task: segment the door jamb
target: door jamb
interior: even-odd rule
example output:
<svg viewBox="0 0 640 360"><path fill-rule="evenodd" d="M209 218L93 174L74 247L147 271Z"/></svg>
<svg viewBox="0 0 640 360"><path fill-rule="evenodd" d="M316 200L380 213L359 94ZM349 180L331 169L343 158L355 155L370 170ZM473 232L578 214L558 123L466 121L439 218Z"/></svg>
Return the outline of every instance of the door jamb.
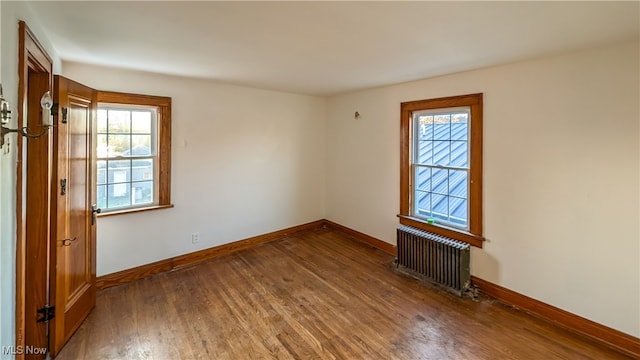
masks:
<svg viewBox="0 0 640 360"><path fill-rule="evenodd" d="M16 176L16 292L15 326L16 336L16 349L25 349L25 333L26 313L25 315L26 273L26 211L27 205L24 179L25 165L23 160L25 156L23 146L24 141L22 136L17 135L16 144L17 157ZM43 73L49 73L49 88L51 88L53 76L52 61L44 48L23 20L18 23L19 31L18 70L19 75L18 88L18 114L17 121L18 127L25 126L27 113L28 85L28 73L30 69ZM24 359L24 353L16 355L16 359ZM49 221L49 215L40 221ZM45 240L49 244L50 232ZM50 207L45 210L50 215ZM49 180L47 186L51 185Z"/></svg>

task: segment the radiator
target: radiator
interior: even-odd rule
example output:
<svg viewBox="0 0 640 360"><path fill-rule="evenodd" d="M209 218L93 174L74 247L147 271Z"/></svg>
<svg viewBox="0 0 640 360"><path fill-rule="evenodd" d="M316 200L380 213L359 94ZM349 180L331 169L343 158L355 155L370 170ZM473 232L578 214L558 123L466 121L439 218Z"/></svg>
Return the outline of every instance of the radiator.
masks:
<svg viewBox="0 0 640 360"><path fill-rule="evenodd" d="M447 290L462 297L470 286L470 245L462 242L406 226L402 226L397 229L397 255L396 264L398 269L405 273L430 281L443 287Z"/></svg>

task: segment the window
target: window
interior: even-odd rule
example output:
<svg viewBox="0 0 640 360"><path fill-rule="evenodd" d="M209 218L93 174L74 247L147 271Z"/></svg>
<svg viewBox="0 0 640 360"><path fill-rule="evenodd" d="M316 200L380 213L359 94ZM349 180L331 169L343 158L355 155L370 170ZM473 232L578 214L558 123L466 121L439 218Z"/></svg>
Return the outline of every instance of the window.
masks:
<svg viewBox="0 0 640 360"><path fill-rule="evenodd" d="M171 98L108 92L98 92L98 105L96 131L96 148L97 162L96 195L98 207L107 214L161 208L170 206L170 188Z"/></svg>
<svg viewBox="0 0 640 360"><path fill-rule="evenodd" d="M401 196L400 223L406 224L482 247L482 94L467 95L401 103Z"/></svg>

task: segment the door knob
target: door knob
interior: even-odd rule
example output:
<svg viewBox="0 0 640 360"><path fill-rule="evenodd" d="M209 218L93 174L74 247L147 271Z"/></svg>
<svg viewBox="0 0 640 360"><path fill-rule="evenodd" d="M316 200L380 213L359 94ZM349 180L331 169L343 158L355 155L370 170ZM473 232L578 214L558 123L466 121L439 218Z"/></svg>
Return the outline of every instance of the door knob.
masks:
<svg viewBox="0 0 640 360"><path fill-rule="evenodd" d="M97 204L93 204L92 207L92 217L91 224L94 225L96 221L96 214L100 214L101 213L101 209L97 207Z"/></svg>

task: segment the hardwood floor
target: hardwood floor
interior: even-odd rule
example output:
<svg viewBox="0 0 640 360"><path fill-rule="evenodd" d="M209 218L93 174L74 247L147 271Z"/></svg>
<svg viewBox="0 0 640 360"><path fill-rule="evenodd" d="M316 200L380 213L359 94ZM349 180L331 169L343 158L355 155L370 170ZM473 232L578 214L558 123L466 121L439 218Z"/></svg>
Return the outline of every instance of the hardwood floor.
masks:
<svg viewBox="0 0 640 360"><path fill-rule="evenodd" d="M347 359L627 359L622 354L485 297L476 302L468 298L461 299L435 287L394 272L390 255L349 239L338 231L321 229L307 232L216 258L196 266L147 278L99 292L96 307L56 359Z"/></svg>

